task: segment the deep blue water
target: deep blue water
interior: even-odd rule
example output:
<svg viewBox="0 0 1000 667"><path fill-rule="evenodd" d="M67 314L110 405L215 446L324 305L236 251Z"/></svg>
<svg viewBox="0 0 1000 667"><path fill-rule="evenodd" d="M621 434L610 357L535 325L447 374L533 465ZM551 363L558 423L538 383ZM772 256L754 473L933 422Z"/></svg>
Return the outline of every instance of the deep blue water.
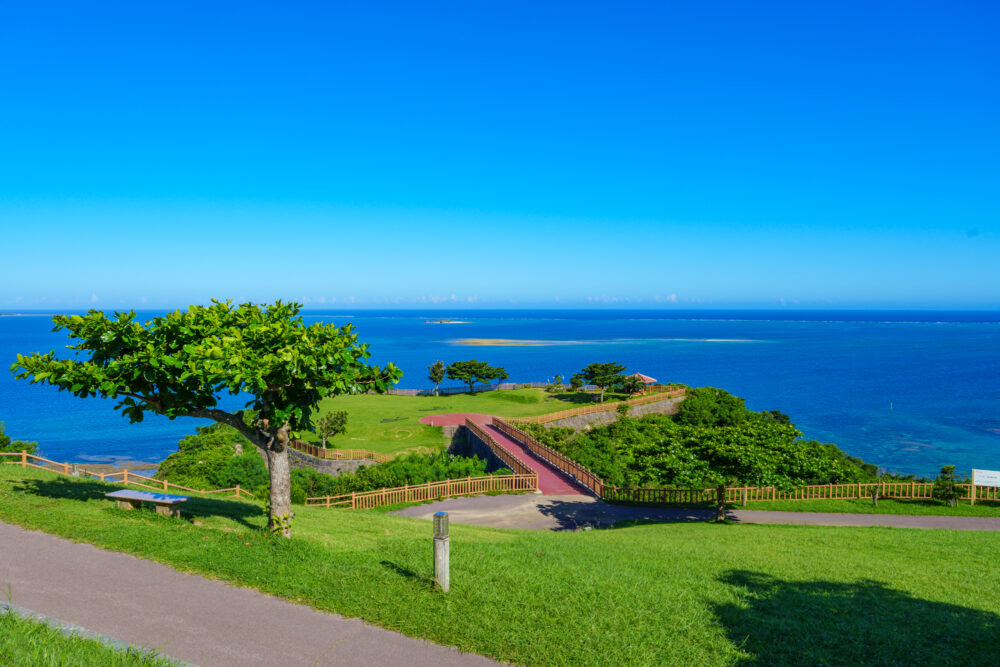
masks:
<svg viewBox="0 0 1000 667"><path fill-rule="evenodd" d="M966 472L973 467L1000 470L1000 312L804 311L508 311L403 311L311 312L306 319L355 324L378 364L393 361L406 372L400 387L429 387L425 367L436 360L480 359L506 367L513 381L545 381L558 374L565 378L592 361L617 361L661 381L722 387L746 399L750 409L777 409L788 414L807 437L836 443L848 452L896 472L930 475L948 463ZM176 442L198 424L193 420L152 417L135 426L112 410L112 401L81 400L50 388L15 380L8 372L0 372L0 417L13 437L39 441L43 454L57 460L159 460L176 449ZM6 369L17 352L60 350L66 342L45 317L0 317L0 361ZM536 347L462 346L454 341L465 338L496 338L563 342ZM427 324L441 317L461 320L461 324Z"/></svg>

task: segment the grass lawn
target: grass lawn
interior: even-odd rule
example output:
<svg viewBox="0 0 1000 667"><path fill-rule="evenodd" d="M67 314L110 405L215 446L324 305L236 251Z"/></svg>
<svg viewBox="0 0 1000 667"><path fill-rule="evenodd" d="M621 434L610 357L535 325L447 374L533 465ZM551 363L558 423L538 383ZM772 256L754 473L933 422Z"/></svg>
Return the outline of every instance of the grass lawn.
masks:
<svg viewBox="0 0 1000 667"><path fill-rule="evenodd" d="M880 499L876 508L870 499L838 500L765 501L748 503L746 507L731 505L733 509L809 512L922 515L938 515L1000 517L1000 502L990 501L977 501L975 505L971 505L966 501L961 501L953 508L943 501L925 500L902 500Z"/></svg>
<svg viewBox="0 0 1000 667"><path fill-rule="evenodd" d="M476 413L512 417L530 416L560 411L591 404L591 395L582 392L548 393L540 389L520 389L436 397L376 395L343 396L322 400L319 415L326 411L343 410L349 413L347 433L329 440L327 445L342 449L363 448L385 453L394 453L410 450L419 452L436 451L444 446L441 428L420 424L419 419L426 416L448 413ZM319 440L311 433L304 433L302 438L315 442Z"/></svg>
<svg viewBox="0 0 1000 667"><path fill-rule="evenodd" d="M265 521L260 504L214 499L191 499L185 520L119 510L102 496L108 488L94 481L58 478L47 472L0 466L0 519L198 572L435 641L521 664L698 664L940 664L990 661L1000 643L1000 580L995 571L1000 532L697 524L649 525L571 533L500 530L452 525L452 591L445 595L433 589L429 522L371 512L297 507L293 540L273 540L259 530Z"/></svg>
<svg viewBox="0 0 1000 667"><path fill-rule="evenodd" d="M880 499L877 509L868 499L856 500L811 500L789 501L767 501L751 502L744 506L739 503L727 503L730 510L847 513L882 514L1000 517L1000 502L992 501L978 501L973 507L966 501L960 501L953 509L943 502L931 500L902 500ZM715 509L715 502L696 503L650 504L650 506L684 509ZM642 503L619 503L625 505L646 505Z"/></svg>
<svg viewBox="0 0 1000 667"><path fill-rule="evenodd" d="M12 612L0 610L0 664L9 665L57 666L72 665L99 667L120 667L131 666L168 667L178 664L157 657L149 653L130 648L126 650L111 647L98 640L75 634L71 636L41 620L23 617Z"/></svg>

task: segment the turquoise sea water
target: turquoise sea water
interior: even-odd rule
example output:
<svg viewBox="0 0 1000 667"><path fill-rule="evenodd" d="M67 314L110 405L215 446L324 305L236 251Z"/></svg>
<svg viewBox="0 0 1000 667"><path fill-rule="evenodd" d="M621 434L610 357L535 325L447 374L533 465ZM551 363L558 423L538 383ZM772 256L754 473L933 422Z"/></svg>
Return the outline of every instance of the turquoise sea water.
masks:
<svg viewBox="0 0 1000 667"><path fill-rule="evenodd" d="M512 381L544 381L558 374L565 378L592 361L618 361L661 381L722 387L745 398L751 409L777 409L789 414L806 436L835 443L850 453L898 472L930 475L949 462L965 472L974 467L1000 470L1000 313L867 311L533 311L405 311L311 312L305 319L356 324L363 341L370 344L375 363L395 362L406 372L400 387L427 388L426 366L433 362L476 358L507 367ZM99 461L130 460L157 461L175 450L177 440L197 426L196 420L153 418L134 426L112 410L112 401L82 400L49 388L16 381L6 370L16 354L59 349L67 343L45 317L0 317L0 415L12 437L39 441L44 455L57 460ZM539 346L464 346L457 341L468 338L543 341ZM460 323L427 323L439 319L454 319Z"/></svg>

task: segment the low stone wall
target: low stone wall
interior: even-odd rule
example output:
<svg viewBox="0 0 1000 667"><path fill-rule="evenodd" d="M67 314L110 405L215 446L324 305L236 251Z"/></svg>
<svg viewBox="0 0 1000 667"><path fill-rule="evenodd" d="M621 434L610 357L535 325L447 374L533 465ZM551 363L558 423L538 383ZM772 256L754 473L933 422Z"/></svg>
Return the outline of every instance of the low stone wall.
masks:
<svg viewBox="0 0 1000 667"><path fill-rule="evenodd" d="M289 448L290 468L297 469L310 467L320 472L334 476L338 476L346 472L353 472L361 468L377 464L373 461L363 459L355 460L328 460L320 459L294 449Z"/></svg>
<svg viewBox="0 0 1000 667"><path fill-rule="evenodd" d="M546 428L567 427L577 430L582 430L590 427L609 424L617 420L618 416L615 410L604 411L570 417L542 424ZM681 396L643 404L632 406L628 414L633 417L638 417L648 414L664 414L669 415L676 414L679 409L679 403L684 400L685 396Z"/></svg>

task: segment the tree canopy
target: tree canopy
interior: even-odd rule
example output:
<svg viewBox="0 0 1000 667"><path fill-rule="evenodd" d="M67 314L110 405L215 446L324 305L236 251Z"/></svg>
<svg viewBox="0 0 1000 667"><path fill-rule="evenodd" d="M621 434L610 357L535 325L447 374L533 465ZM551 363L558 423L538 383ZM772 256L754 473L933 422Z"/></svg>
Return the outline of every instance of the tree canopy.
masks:
<svg viewBox="0 0 1000 667"><path fill-rule="evenodd" d="M440 384L445 379L445 369L444 362L439 360L428 366L428 379L434 383L434 388L435 394L437 396Z"/></svg>
<svg viewBox="0 0 1000 667"><path fill-rule="evenodd" d="M327 447L327 440L337 435L346 433L347 429L348 413L345 411L332 411L324 414L317 420L317 424L315 430L316 435L320 438L324 449Z"/></svg>
<svg viewBox="0 0 1000 667"><path fill-rule="evenodd" d="M446 370L448 378L461 381L469 385L470 393L474 392L475 382L488 383L492 380L506 379L508 375L503 367L494 367L487 363L473 360L450 363Z"/></svg>
<svg viewBox="0 0 1000 667"><path fill-rule="evenodd" d="M55 331L65 331L77 343L68 348L76 352L76 358L60 359L52 352L18 357L11 369L19 378L51 384L82 398L97 396L120 400L115 407L133 422L141 422L148 411L173 419L182 416L210 419L233 427L266 453L270 475L270 529L290 535L289 472L287 446L292 430L311 430L313 410L321 398L342 394L385 390L402 376L392 363L383 368L367 365L368 347L359 343L352 325L305 324L299 314L300 304L280 302L263 306L250 303L235 306L230 302L213 301L211 306L192 306L139 324L134 311L114 313L113 318L95 309L84 315L55 315ZM218 407L223 394L248 397L244 410L228 411Z"/></svg>
<svg viewBox="0 0 1000 667"><path fill-rule="evenodd" d="M590 364L572 377L581 383L592 384L600 388L600 402L604 401L605 392L610 388L619 385L623 383L625 378L622 374L626 367L620 364L612 362L606 363L594 363Z"/></svg>

